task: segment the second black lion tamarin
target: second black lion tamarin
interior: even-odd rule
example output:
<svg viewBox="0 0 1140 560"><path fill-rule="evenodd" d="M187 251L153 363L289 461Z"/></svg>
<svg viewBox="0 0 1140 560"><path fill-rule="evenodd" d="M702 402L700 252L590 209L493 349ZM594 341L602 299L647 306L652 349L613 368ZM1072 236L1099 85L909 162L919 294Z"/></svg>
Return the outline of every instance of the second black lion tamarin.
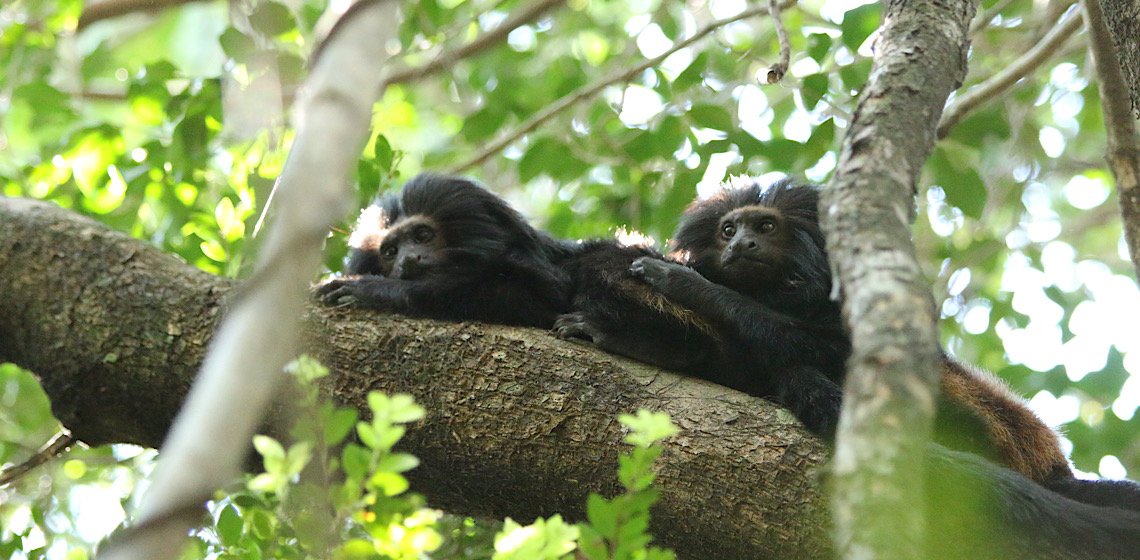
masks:
<svg viewBox="0 0 1140 560"><path fill-rule="evenodd" d="M818 188L784 179L766 188L750 181L724 188L713 196L693 203L685 212L672 242L677 261L654 255L641 256L631 263L630 272L654 289L654 300L624 287L630 281L611 269L617 264L600 260L575 275L588 278L613 277L609 284L577 290L572 313L559 318L556 328L561 335L600 339L604 349L729 386L785 405L812 431L828 438L834 433L842 398L842 380L851 348L837 302L830 300L831 274L818 217ZM1038 483L1086 502L1140 509L1140 493L1135 484L1076 480L1055 432L1042 422L1005 383L991 374L959 362L942 353L942 394L937 413L935 439L941 444L991 459ZM633 329L608 317L635 317L638 324L654 325L649 329ZM663 335L669 344L656 342Z"/></svg>

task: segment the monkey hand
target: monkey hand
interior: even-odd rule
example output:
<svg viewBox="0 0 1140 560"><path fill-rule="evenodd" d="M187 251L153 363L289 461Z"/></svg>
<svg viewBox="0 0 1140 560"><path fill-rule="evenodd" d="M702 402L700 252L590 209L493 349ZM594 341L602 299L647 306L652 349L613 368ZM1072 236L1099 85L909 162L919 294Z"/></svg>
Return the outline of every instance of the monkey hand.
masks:
<svg viewBox="0 0 1140 560"><path fill-rule="evenodd" d="M334 278L318 285L312 288L310 295L313 300L327 306L348 305L355 303L357 299L356 294L359 284L359 280L352 278Z"/></svg>
<svg viewBox="0 0 1140 560"><path fill-rule="evenodd" d="M643 257L634 260L630 267L630 271L634 276L642 279L657 290L665 293L669 293L669 288L679 283L688 282L695 280L703 280L699 273L689 267L655 258Z"/></svg>
<svg viewBox="0 0 1140 560"><path fill-rule="evenodd" d="M556 319L553 328L556 336L562 339L578 339L591 341L596 344L600 343L604 335L601 331L592 324L583 313L578 312L559 315Z"/></svg>

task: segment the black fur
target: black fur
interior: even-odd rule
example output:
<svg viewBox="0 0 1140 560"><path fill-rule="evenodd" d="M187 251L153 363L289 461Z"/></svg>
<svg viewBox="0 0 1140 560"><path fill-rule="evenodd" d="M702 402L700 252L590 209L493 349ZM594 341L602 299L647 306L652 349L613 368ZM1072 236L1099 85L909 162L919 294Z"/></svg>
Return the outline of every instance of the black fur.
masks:
<svg viewBox="0 0 1140 560"><path fill-rule="evenodd" d="M1140 558L1140 511L1084 502L1078 497L1061 495L1014 472L969 453L952 451L932 444L928 453L926 485L927 558L939 560L1124 560Z"/></svg>
<svg viewBox="0 0 1140 560"><path fill-rule="evenodd" d="M471 181L456 177L422 174L411 179L400 192L383 196L368 215L378 223L360 223L353 239L344 278L330 280L314 289L317 297L330 306L347 298L356 305L413 316L452 320L476 320L505 324L551 328L556 316L568 310L572 288L568 275L553 263L576 250L574 244L557 241L531 227L507 202ZM442 246L417 252L411 266L395 275L380 250L386 239L403 226L421 219L439 234ZM364 228L377 230L367 235Z"/></svg>
<svg viewBox="0 0 1140 560"><path fill-rule="evenodd" d="M629 272L630 263L641 258L665 262L665 257L649 246L625 245L613 240L592 240L584 243L577 254L563 263L575 286L572 312L559 317L555 324L556 334L563 338L581 338L590 340L601 349L671 370L689 372L696 376L709 378L721 369L721 341L712 334L708 325L682 306L672 303ZM698 371L708 372L703 377Z"/></svg>

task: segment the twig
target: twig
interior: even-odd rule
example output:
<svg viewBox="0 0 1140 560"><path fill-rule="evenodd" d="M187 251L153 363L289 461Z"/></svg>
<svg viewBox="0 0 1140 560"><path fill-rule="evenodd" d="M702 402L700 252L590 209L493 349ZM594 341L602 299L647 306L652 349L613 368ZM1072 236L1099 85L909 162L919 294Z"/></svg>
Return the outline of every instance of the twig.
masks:
<svg viewBox="0 0 1140 560"><path fill-rule="evenodd" d="M1073 9L1039 42L1022 56L996 75L966 92L945 110L936 132L939 139L945 138L956 124L975 108L1006 90L1052 57L1081 26L1082 22L1079 13Z"/></svg>
<svg viewBox="0 0 1140 560"><path fill-rule="evenodd" d="M615 83L628 80L645 70L658 65L674 53L690 45L723 26L731 23L767 12L767 7L746 10L734 16L711 22L688 38L678 43L668 50L658 56L626 69L618 71L593 83L585 85L568 94L534 115L514 130L501 136L467 161L452 167L449 172L460 173L483 162L515 141L562 111L582 100L593 96L606 87Z"/></svg>
<svg viewBox="0 0 1140 560"><path fill-rule="evenodd" d="M85 6L78 21L76 30L81 31L95 22L120 16L139 11L155 11L200 0L103 0Z"/></svg>
<svg viewBox="0 0 1140 560"><path fill-rule="evenodd" d="M30 458L24 462L4 470L0 474L0 487L11 483L37 467L47 462L59 454L76 441L68 430L61 430L46 444L42 447Z"/></svg>
<svg viewBox="0 0 1140 560"><path fill-rule="evenodd" d="M1094 62L1103 109L1107 139L1106 159L1115 178L1123 220L1125 237L1137 277L1140 278L1140 186L1140 150L1129 93L1110 35L1106 27L1098 0L1082 0L1084 17L1089 34L1088 38L1089 50Z"/></svg>
<svg viewBox="0 0 1140 560"><path fill-rule="evenodd" d="M566 0L542 0L503 22L494 29L481 35L473 41L452 52L441 52L429 63L422 66L396 71L385 80L385 87L392 84L417 81L439 71L448 69L461 60L479 53L503 41L514 30L535 20L546 13L565 4Z"/></svg>
<svg viewBox="0 0 1140 560"><path fill-rule="evenodd" d="M766 75L766 80L768 84L773 84L781 81L789 67L790 59L790 44L785 26L782 21L781 12L781 8L779 4L779 0L769 0L768 5L769 14L773 21L779 46L779 61L768 68Z"/></svg>

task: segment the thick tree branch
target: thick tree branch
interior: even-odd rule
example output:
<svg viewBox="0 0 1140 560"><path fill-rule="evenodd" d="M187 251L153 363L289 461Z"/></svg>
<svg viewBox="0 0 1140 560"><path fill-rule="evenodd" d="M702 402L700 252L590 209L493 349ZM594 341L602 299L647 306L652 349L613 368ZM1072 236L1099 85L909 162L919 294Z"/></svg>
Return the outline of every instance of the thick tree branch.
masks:
<svg viewBox="0 0 1140 560"><path fill-rule="evenodd" d="M936 314L930 288L922 275L910 234L916 178L933 145L938 116L950 92L959 87L966 73L967 31L976 7L974 2L897 0L886 2L871 73L846 135L835 175L822 195L821 216L838 290L842 295L853 344L834 461L835 485L832 507L837 550L842 558L918 558L924 521L906 506L923 494L923 454L930 432L938 383Z"/></svg>
<svg viewBox="0 0 1140 560"><path fill-rule="evenodd" d="M684 378L561 340L542 330L406 319L367 312L309 307L305 347L333 370L327 389L339 400L362 407L368 390L409 392L429 410L428 418L409 431L403 449L420 457L423 465L412 472L414 489L428 496L430 504L459 513L521 519L558 512L580 518L588 491L615 491L616 454L624 449L615 415L644 408L669 412L683 432L667 442L658 477L664 496L654 514L654 533L662 544L676 548L684 558L825 558L827 523L813 482L825 449L780 407L711 384ZM58 417L82 440L92 444L125 441L154 447L160 443L210 341L224 299L234 283L201 272L140 242L45 202L0 198L0 360L13 361L39 374Z"/></svg>
<svg viewBox="0 0 1140 560"><path fill-rule="evenodd" d="M1106 157L1115 179L1123 220L1125 238L1134 267L1135 276L1140 280L1140 147L1127 86L1102 13L1099 0L1082 0L1085 23L1089 33L1089 49L1096 68L1100 97L1102 102L1107 138L1107 152Z"/></svg>
<svg viewBox="0 0 1140 560"><path fill-rule="evenodd" d="M967 115L979 106L1002 93L1052 58L1071 36L1081 28L1082 22L1079 11L1074 9L1067 13L1059 23L1032 48L1000 72L962 94L946 109L938 126L938 139L945 138L956 125Z"/></svg>

